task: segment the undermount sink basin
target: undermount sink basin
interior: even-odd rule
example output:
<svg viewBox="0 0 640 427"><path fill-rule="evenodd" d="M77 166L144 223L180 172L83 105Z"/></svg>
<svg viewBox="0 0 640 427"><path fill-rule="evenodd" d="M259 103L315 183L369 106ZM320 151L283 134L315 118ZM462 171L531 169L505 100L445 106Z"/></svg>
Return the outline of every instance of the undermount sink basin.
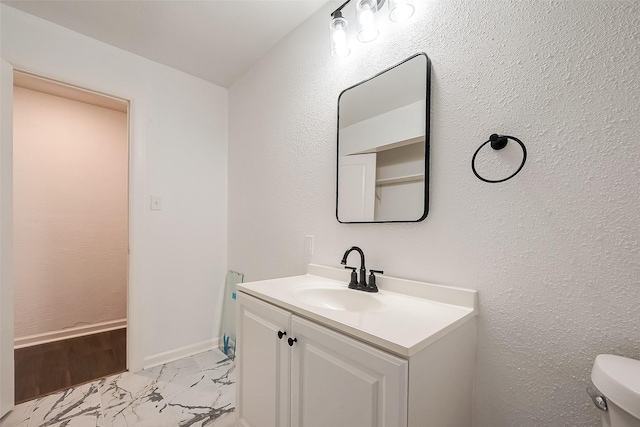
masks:
<svg viewBox="0 0 640 427"><path fill-rule="evenodd" d="M350 289L345 287L344 289L322 288L308 288L295 291L293 295L295 299L305 304L327 309L342 311L351 311L355 312L368 311L376 311L385 308L385 304L381 302L378 295Z"/></svg>

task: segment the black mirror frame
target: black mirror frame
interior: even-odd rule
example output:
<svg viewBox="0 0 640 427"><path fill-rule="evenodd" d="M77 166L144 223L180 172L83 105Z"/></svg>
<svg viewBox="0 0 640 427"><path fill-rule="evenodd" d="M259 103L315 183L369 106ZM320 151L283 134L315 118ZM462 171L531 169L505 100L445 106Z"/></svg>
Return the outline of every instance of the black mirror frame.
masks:
<svg viewBox="0 0 640 427"><path fill-rule="evenodd" d="M344 89L339 95L337 105L337 118L336 139L337 143L336 160L336 218L339 223L344 224L366 224L389 223L410 223L423 221L427 216L429 212L430 178L429 180L430 164L430 115L431 81L431 61L427 54L423 52L419 52L363 81ZM340 134L340 100L343 94L347 91L365 83L419 56L424 56L426 60L426 96L425 141L425 169L424 174L425 178L424 189L424 211L422 216L415 220L381 221L340 221L338 214L339 162Z"/></svg>

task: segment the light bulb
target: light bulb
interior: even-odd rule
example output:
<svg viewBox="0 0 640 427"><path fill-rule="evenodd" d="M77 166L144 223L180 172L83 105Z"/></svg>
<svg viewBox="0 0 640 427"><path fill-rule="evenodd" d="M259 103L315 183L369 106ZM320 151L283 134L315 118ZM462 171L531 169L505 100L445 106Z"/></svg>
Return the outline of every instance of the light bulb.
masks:
<svg viewBox="0 0 640 427"><path fill-rule="evenodd" d="M364 8L359 17L359 21L362 26L370 26L374 21L374 15L372 10L367 6L368 7Z"/></svg>
<svg viewBox="0 0 640 427"><path fill-rule="evenodd" d="M334 32L333 33L333 39L334 43L338 44L342 44L346 43L346 33L343 28L339 27L341 28L336 28Z"/></svg>
<svg viewBox="0 0 640 427"><path fill-rule="evenodd" d="M358 33L357 37L360 42L368 42L373 40L378 37L379 32L375 26L375 18L374 13L378 10L376 9L377 3L375 0L359 0L356 6L358 29Z"/></svg>
<svg viewBox="0 0 640 427"><path fill-rule="evenodd" d="M408 20L413 14L415 10L412 0L389 0L389 17L391 21L396 22L402 22Z"/></svg>
<svg viewBox="0 0 640 427"><path fill-rule="evenodd" d="M335 13L333 18L330 22L330 31L331 53L333 57L346 57L351 53L347 43L347 37L348 23L342 16L342 15L339 11Z"/></svg>

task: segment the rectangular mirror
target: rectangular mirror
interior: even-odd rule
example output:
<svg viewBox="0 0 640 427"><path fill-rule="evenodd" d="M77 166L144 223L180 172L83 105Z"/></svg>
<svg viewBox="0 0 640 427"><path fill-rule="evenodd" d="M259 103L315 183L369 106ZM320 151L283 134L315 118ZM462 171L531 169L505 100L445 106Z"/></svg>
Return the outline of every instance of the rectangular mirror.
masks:
<svg viewBox="0 0 640 427"><path fill-rule="evenodd" d="M430 61L426 54L419 53L369 79L344 90L338 98L337 202L336 211L338 222L345 223L396 222L415 222L423 220L428 215L429 197L429 143Z"/></svg>

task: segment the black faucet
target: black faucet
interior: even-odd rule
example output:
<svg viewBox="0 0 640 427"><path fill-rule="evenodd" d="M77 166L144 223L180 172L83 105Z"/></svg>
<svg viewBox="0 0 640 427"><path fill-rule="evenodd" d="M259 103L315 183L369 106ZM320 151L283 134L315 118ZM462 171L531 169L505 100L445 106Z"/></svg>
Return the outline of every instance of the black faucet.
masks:
<svg viewBox="0 0 640 427"><path fill-rule="evenodd" d="M348 256L351 252L355 250L360 254L361 259L360 274L360 279L356 284L353 279L349 284L349 288L354 289L363 290L367 288L366 277L365 257L363 252L358 246L353 246L345 252L341 262L342 265L346 265ZM355 268L351 267L344 267L347 268L352 268L354 271L352 274L352 279L355 274Z"/></svg>

